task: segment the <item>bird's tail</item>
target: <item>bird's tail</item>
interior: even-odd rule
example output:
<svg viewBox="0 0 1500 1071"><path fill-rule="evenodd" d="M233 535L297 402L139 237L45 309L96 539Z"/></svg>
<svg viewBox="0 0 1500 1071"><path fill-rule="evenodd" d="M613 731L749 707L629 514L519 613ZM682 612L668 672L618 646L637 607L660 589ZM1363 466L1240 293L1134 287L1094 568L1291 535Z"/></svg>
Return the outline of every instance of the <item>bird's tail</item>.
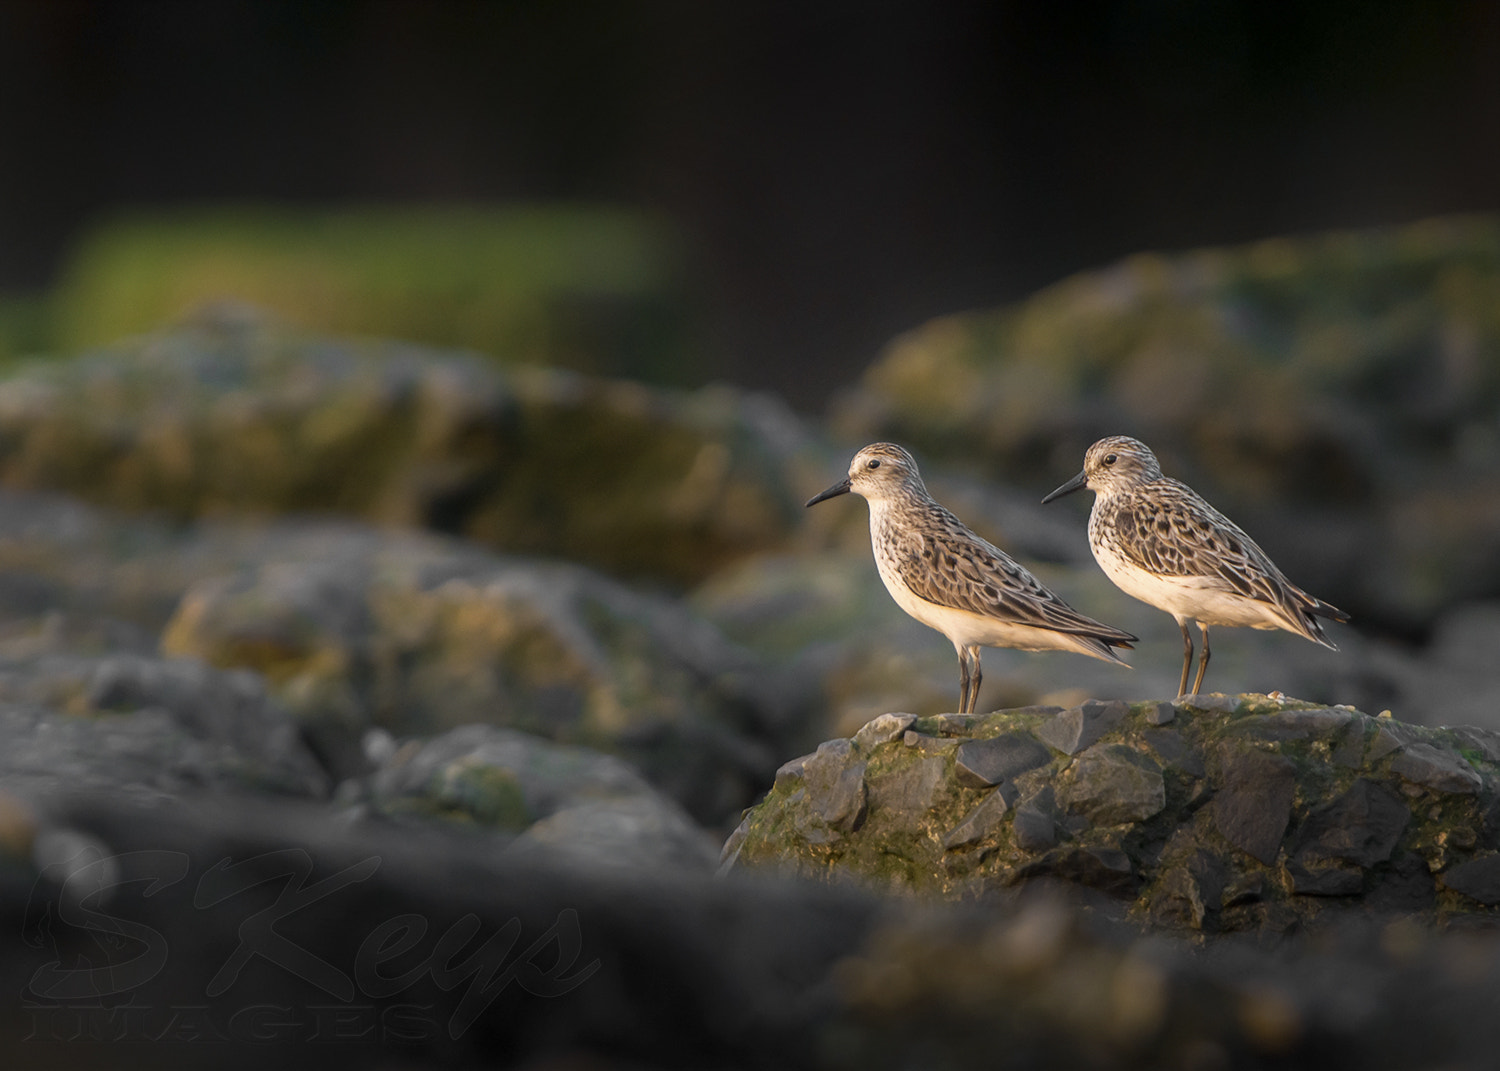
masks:
<svg viewBox="0 0 1500 1071"><path fill-rule="evenodd" d="M1073 649L1083 654L1130 668L1130 664L1122 659L1115 653L1114 648L1133 649L1133 643L1138 637L1116 630L1097 635L1083 634L1072 634L1067 637Z"/></svg>
<svg viewBox="0 0 1500 1071"><path fill-rule="evenodd" d="M1325 618L1342 623L1349 621L1349 614L1323 601L1299 591L1301 598L1298 605L1299 615L1298 619L1302 626L1301 632L1308 638L1332 650L1338 650L1336 644L1327 638L1319 618Z"/></svg>

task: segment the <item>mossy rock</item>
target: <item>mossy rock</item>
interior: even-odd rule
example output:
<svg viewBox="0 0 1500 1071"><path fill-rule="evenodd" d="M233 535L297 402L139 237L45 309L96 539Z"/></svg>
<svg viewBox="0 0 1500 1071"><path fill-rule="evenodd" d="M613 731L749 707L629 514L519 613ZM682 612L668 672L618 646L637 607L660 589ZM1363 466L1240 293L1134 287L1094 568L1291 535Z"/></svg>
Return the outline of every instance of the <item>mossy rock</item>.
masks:
<svg viewBox="0 0 1500 1071"><path fill-rule="evenodd" d="M743 808L772 772L798 719L751 656L671 599L638 592L580 566L560 562L495 558L469 545L415 534L375 534L351 525L341 540L333 529L316 546L290 538L279 560L275 544L264 546L257 566L192 584L162 634L162 650L219 666L257 670L330 756L358 754L360 739L373 727L401 736L427 736L474 722L507 727L626 756L703 822L718 823Z"/></svg>
<svg viewBox="0 0 1500 1071"><path fill-rule="evenodd" d="M725 847L726 866L787 871L825 881L859 881L957 901L1003 896L1040 879L1087 891L1146 923L1195 931L1288 930L1329 917L1399 913L1431 920L1490 916L1500 890L1500 733L1476 729L1424 728L1341 708L1251 694L1201 696L1170 703L1091 702L1073 709L1031 708L962 716L884 715L853 736L783 766L767 798L749 813Z"/></svg>
<svg viewBox="0 0 1500 1071"><path fill-rule="evenodd" d="M0 378L0 482L15 488L59 490L120 510L155 512L179 520L208 516L334 512L463 535L501 549L571 558L621 574L690 583L745 555L784 544L797 521L800 490L818 478L802 471L810 441L792 416L773 401L724 388L682 393L534 368L501 369L474 357L394 343L334 339L285 329L257 315L218 309L184 326L73 359L30 362Z"/></svg>

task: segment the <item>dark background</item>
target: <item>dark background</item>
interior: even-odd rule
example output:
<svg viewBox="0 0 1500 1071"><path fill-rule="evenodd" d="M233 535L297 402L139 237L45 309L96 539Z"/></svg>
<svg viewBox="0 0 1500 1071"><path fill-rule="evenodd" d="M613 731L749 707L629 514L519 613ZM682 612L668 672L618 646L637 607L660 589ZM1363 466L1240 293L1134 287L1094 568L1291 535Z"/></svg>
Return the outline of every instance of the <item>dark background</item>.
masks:
<svg viewBox="0 0 1500 1071"><path fill-rule="evenodd" d="M686 236L703 313L702 376L776 388L810 410L866 364L890 336L935 315L1015 299L1066 274L1142 248L1178 248L1329 227L1401 222L1441 212L1500 209L1500 4L1485 0L1006 2L491 2L216 0L152 3L0 1L0 293L46 288L82 229L120 209L236 197L296 204L575 197L640 205L666 213Z"/></svg>

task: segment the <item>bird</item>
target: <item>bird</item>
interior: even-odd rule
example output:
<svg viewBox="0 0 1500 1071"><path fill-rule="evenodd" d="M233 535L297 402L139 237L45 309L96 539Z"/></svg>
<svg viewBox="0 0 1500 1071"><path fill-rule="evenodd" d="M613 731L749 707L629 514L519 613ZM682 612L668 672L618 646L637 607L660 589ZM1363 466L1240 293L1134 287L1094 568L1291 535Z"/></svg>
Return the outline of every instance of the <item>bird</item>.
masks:
<svg viewBox="0 0 1500 1071"><path fill-rule="evenodd" d="M1130 648L1138 637L1082 615L1041 584L1032 574L999 549L973 532L930 496L911 453L897 444L878 442L863 447L852 459L847 477L806 501L807 507L850 492L864 496L869 506L872 549L879 574L892 598L908 615L945 635L956 648L960 673L959 713L974 713L982 678L980 647L1006 647L1031 651L1068 650L1128 667L1112 648Z"/></svg>
<svg viewBox="0 0 1500 1071"><path fill-rule="evenodd" d="M1086 487L1096 493L1088 525L1090 548L1103 571L1124 593L1173 615L1182 633L1185 652L1178 695L1199 695L1210 657L1209 629L1218 626L1290 631L1336 651L1337 647L1324 633L1319 617L1346 623L1348 614L1293 585L1249 536L1183 482L1164 476L1157 458L1144 443L1125 435L1099 439L1087 450L1082 472L1043 498L1044 504ZM1187 622L1194 621L1202 634L1202 650L1191 694L1186 688L1194 650Z"/></svg>

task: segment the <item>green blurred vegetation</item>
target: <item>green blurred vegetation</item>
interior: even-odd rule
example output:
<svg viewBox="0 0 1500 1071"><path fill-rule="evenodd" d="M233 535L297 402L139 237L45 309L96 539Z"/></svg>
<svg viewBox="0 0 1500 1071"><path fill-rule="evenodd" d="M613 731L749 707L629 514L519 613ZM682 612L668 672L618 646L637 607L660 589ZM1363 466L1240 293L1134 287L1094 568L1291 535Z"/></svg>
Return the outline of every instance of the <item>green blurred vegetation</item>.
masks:
<svg viewBox="0 0 1500 1071"><path fill-rule="evenodd" d="M54 293L0 300L0 357L50 350L70 353L171 324L206 303L232 301L261 306L292 324L321 331L393 338L476 350L509 362L537 363L670 384L693 379L690 313L678 243L666 224L642 212L597 205L519 204L507 206L431 207L369 207L317 210L250 205L222 205L135 215L109 221L85 236L67 263Z"/></svg>

